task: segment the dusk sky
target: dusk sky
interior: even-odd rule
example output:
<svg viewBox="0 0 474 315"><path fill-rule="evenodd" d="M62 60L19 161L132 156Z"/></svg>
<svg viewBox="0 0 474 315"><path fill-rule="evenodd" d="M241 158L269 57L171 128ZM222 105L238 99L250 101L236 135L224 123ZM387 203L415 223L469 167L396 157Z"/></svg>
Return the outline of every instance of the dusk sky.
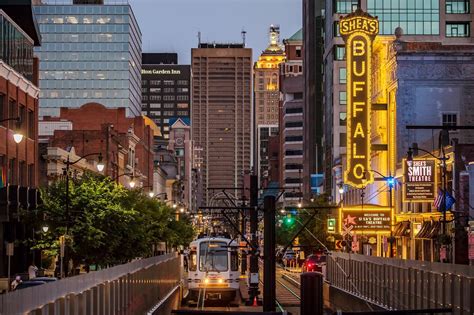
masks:
<svg viewBox="0 0 474 315"><path fill-rule="evenodd" d="M179 63L186 64L190 63L191 48L197 47L198 40L197 35L200 30L202 42L241 42L241 32L243 28L247 33L246 47L253 49L254 60L268 44L268 27L272 24L280 24L281 32L281 39L288 38L302 27L302 7L301 0L130 0L143 35L143 52L178 52Z"/></svg>

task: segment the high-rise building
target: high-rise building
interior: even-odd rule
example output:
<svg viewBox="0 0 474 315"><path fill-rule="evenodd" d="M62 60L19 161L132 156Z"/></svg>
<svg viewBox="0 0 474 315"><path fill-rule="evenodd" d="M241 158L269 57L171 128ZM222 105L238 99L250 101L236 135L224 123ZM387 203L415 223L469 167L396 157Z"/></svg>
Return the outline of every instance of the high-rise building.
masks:
<svg viewBox="0 0 474 315"><path fill-rule="evenodd" d="M244 181L244 173L250 171L251 153L251 113L252 91L252 50L241 44L234 44L200 43L198 48L192 48L192 113L191 117L192 125L192 134L195 145L201 148L202 165L201 165L204 194L204 202L210 203L214 193L206 188L215 187L243 187ZM237 189L231 194L238 198L241 192Z"/></svg>
<svg viewBox="0 0 474 315"><path fill-rule="evenodd" d="M177 65L178 61L177 54L165 53L143 53L141 74L142 80L142 112L153 120L161 128L162 139L156 139L159 143L164 142L159 140L165 140L169 139L170 123L170 119L177 118L182 118L189 121L190 115L190 65Z"/></svg>
<svg viewBox="0 0 474 315"><path fill-rule="evenodd" d="M378 18L380 23L379 30L379 35L394 35L396 27L400 27L403 33L403 40L409 42L437 42L449 45L473 44L473 16L471 11L474 6L474 0L444 0L408 1L401 0L391 1L368 0L364 1L352 0L326 0L325 5L324 73L324 162L325 190L338 199L337 187L343 183L343 167L345 163L346 147L346 121L347 111L345 46L342 38L339 33L338 20L358 8L359 2L362 10Z"/></svg>
<svg viewBox="0 0 474 315"><path fill-rule="evenodd" d="M281 94L280 121L280 185L285 188L284 198L285 202L295 203L302 198L302 191L303 149L304 145L303 140L303 94L304 88L303 65L303 56L304 52L303 45L302 31L301 29L288 39L284 40L286 54L287 58L285 62L280 65L280 90Z"/></svg>
<svg viewBox="0 0 474 315"><path fill-rule="evenodd" d="M268 154L268 138L278 133L279 88L279 64L285 60L285 53L279 41L280 31L279 26L271 25L269 29L269 45L262 53L254 65L254 97L255 119L257 140L255 144L254 164L256 168L260 184L262 187L266 185L268 178L269 157Z"/></svg>
<svg viewBox="0 0 474 315"><path fill-rule="evenodd" d="M0 275L5 278L8 274L9 267L12 274L23 272L34 257L30 249L27 245L27 239L34 238L34 232L26 228L21 212L35 212L39 195L38 184L38 97L39 93L38 84L38 59L33 57L33 48L41 44L41 39L31 7L31 1L10 1L0 0L0 151L0 241L2 252L0 260ZM11 264L7 264L6 248L8 243L13 247L13 253L11 257Z"/></svg>
<svg viewBox="0 0 474 315"><path fill-rule="evenodd" d="M303 176L303 193L307 199L320 192L322 188L321 182L323 166L322 160L323 156L323 73L323 61L324 47L323 42L324 38L323 25L324 18L323 16L324 0L303 0L303 30L304 60L303 64L304 70L304 124L303 128L304 132L304 142L305 144L303 152L304 159Z"/></svg>
<svg viewBox="0 0 474 315"><path fill-rule="evenodd" d="M141 33L132 9L126 0L111 1L111 5L100 1L80 1L87 4L75 4L79 1L63 1L57 6L54 1L43 0L43 5L34 6L43 39L43 46L34 50L40 59L40 116L59 116L61 107L77 108L87 103L94 102L102 104L109 108L125 108L129 117L141 115Z"/></svg>

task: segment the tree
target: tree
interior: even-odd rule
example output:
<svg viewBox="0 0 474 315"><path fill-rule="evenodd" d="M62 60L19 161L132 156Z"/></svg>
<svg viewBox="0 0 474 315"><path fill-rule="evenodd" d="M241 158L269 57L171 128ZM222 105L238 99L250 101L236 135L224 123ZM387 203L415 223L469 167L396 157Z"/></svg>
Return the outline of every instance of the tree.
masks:
<svg viewBox="0 0 474 315"><path fill-rule="evenodd" d="M117 184L109 178L86 173L79 179L70 181L69 194L69 215L65 211L66 189L64 180L59 180L42 191L43 204L40 209L41 214L46 220L50 228L41 240L36 240L34 246L38 249L46 250L53 255L57 255L59 248L58 238L65 233L68 225L67 242L67 256L73 260L75 265L82 264L96 264L102 266L113 265L126 262L138 257L144 257L152 255L152 245L169 238L173 244L186 244L194 234L193 227L189 224L173 222L174 211L163 203L155 199L148 198L140 189L128 190Z"/></svg>

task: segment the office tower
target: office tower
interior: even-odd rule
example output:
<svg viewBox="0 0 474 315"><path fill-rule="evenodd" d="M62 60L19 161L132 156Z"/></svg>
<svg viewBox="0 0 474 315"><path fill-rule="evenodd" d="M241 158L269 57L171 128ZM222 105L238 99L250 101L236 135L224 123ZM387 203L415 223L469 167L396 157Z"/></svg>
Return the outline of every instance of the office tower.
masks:
<svg viewBox="0 0 474 315"><path fill-rule="evenodd" d="M191 117L192 127L192 136L196 146L201 147L202 167L201 166L204 194L204 202L210 203L214 193L206 188L219 187L243 187L244 173L250 171L251 147L251 138L252 50L241 44L200 43L198 48L192 48L192 113ZM235 197L241 196L241 191L237 189L229 191Z"/></svg>
<svg viewBox="0 0 474 315"><path fill-rule="evenodd" d="M254 157L257 161L254 161L259 179L260 186L263 187L267 185L268 179L269 158L268 153L268 138L278 133L279 88L279 64L285 60L285 52L281 46L279 38L280 32L279 26L271 25L269 29L269 45L261 54L258 60L254 65L254 100L256 132L255 153Z"/></svg>
<svg viewBox="0 0 474 315"><path fill-rule="evenodd" d="M323 42L324 0L303 0L303 44L305 48L303 67L304 67L304 114L304 141L305 145L303 151L304 160L303 173L303 192L306 198L309 199L322 191L322 182L321 182L323 166L322 160L323 156L323 93L323 61L324 47Z"/></svg>
<svg viewBox="0 0 474 315"><path fill-rule="evenodd" d="M304 88L303 65L303 56L304 52L302 32L301 29L288 39L284 40L285 50L287 58L285 62L280 65L280 91L282 95L280 113L280 175L281 188L285 186L284 201L295 204L302 199L302 193L303 147L303 94Z"/></svg>
<svg viewBox="0 0 474 315"><path fill-rule="evenodd" d="M178 61L177 54L165 53L142 53L142 68L141 72L142 82L142 112L149 117L160 127L162 136L160 140L165 140L169 139L170 125L170 120L178 117L189 121L190 115L190 65L177 65Z"/></svg>
<svg viewBox="0 0 474 315"><path fill-rule="evenodd" d="M77 4L54 5L55 1L46 1L42 4L34 7L43 39L43 46L34 50L41 60L40 67L40 116L59 116L60 107L77 108L87 103L98 103L110 108L126 108L128 117L141 115L141 33L132 9L127 1L114 1L108 4Z"/></svg>

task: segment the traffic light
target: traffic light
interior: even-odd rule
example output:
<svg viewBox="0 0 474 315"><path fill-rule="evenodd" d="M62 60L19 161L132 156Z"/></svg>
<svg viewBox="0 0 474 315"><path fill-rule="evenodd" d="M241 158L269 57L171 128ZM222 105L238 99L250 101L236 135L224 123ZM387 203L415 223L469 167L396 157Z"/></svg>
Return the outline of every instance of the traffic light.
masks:
<svg viewBox="0 0 474 315"><path fill-rule="evenodd" d="M292 216L291 214L287 214L286 218L285 219L285 224L288 226L290 226L294 224L295 220Z"/></svg>
<svg viewBox="0 0 474 315"><path fill-rule="evenodd" d="M391 188L393 188L395 185L395 178L391 176L386 178L387 185Z"/></svg>

